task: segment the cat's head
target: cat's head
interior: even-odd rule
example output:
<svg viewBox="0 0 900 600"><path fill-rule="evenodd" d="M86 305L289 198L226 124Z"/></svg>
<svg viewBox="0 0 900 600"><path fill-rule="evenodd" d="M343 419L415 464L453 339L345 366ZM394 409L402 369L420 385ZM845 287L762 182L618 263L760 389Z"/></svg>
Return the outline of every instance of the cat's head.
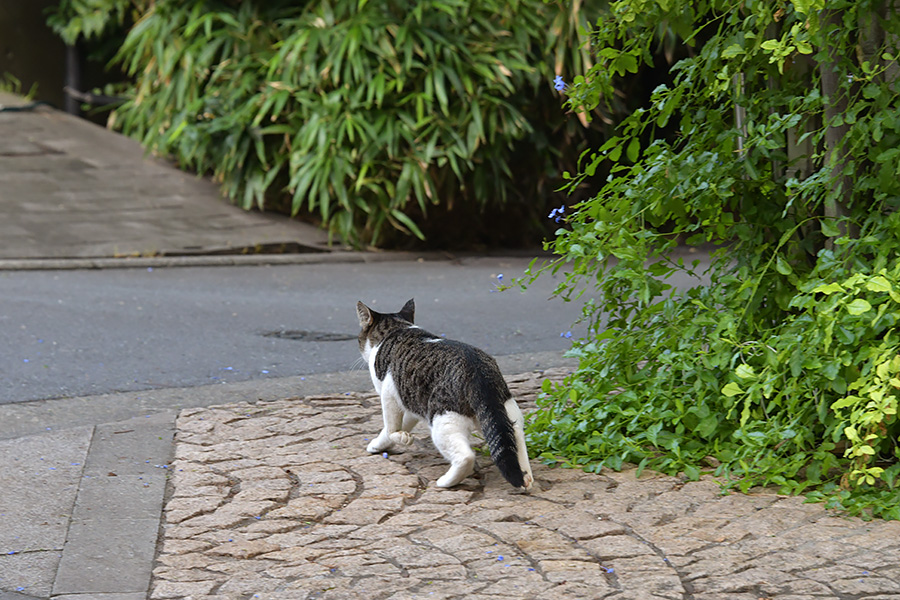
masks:
<svg viewBox="0 0 900 600"><path fill-rule="evenodd" d="M378 346L385 337L392 331L398 328L406 328L414 323L415 304L412 298L396 313L380 313L371 309L361 302L357 302L357 309L360 326L360 331L358 339L360 352L367 358L367 350Z"/></svg>

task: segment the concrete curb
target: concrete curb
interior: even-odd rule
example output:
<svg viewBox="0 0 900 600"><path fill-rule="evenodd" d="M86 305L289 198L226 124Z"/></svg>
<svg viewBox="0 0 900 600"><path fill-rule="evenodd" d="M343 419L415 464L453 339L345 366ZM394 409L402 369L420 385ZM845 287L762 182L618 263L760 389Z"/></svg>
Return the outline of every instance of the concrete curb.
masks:
<svg viewBox="0 0 900 600"><path fill-rule="evenodd" d="M552 255L533 250L501 250L477 253L453 253L441 251L358 251L334 250L334 251L287 254L204 254L185 256L158 256L113 258L109 257L83 258L46 258L0 259L0 271L88 270L199 267L262 266L324 264L355 263L371 263L413 261L450 261L473 257L532 257L552 259Z"/></svg>
<svg viewBox="0 0 900 600"><path fill-rule="evenodd" d="M359 263L421 260L445 260L449 257L445 254L430 252L417 253L405 252L371 252L336 251L326 252L291 254L204 255L190 256L162 256L115 258L53 258L31 259L0 259L0 271L76 270L95 269L122 269L200 267L316 264Z"/></svg>

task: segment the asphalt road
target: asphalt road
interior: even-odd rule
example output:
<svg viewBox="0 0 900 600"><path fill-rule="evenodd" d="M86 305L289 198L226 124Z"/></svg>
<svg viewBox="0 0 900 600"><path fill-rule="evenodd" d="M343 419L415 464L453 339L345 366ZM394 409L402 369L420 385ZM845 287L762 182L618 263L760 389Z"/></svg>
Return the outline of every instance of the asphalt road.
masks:
<svg viewBox="0 0 900 600"><path fill-rule="evenodd" d="M550 298L558 280L545 276L523 293L516 289L496 293L497 276L502 273L506 282L524 272L528 259L478 258L460 261L396 262L278 266L1 272L0 282L0 404L138 390L192 386L350 370L361 366L355 337L358 331L355 303L361 299L377 311L396 312L410 296L417 300L417 323L430 331L474 344L497 356L545 351L563 351L571 344L559 334L572 330L580 305Z"/></svg>

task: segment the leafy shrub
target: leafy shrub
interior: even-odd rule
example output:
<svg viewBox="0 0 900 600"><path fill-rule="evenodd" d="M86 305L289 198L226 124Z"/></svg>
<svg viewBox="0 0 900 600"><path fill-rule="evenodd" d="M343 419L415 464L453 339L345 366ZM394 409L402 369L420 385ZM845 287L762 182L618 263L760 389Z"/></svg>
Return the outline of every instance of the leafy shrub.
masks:
<svg viewBox="0 0 900 600"><path fill-rule="evenodd" d="M314 215L345 240L355 244L378 244L386 226L422 237L422 219L431 205L465 205L476 211L514 199L532 217L543 212L549 200L525 191L555 176L557 155L539 151L517 165L512 159L520 146L548 146L547 137L576 134L558 113L551 123L530 121L558 99L549 82L551 71L586 67L576 27L586 25L587 11L535 0L447 0L374 2L342 0L299 3L283 1L66 0L52 22L65 38L98 33L131 8L134 23L115 60L136 80L126 102L112 113L111 123L156 152L174 156L184 168L213 173L226 194L244 207L277 208ZM111 5L105 21L97 14L97 5Z"/></svg>
<svg viewBox="0 0 900 600"><path fill-rule="evenodd" d="M676 35L696 46L692 54L673 65L671 82L655 89L648 104L622 120L619 135L583 157L580 173L572 178L572 187L603 164L613 173L598 193L570 210L550 247L562 257L546 269L567 274L557 293L572 300L583 296L586 334L570 351L581 363L576 373L560 386L546 386L542 409L530 421L531 442L545 460L594 470L630 462L695 479L704 471L728 476L742 491L760 483L840 504L852 512L900 519L897 401L900 384L900 310L900 182L900 116L896 62L900 18L880 12L879 4L795 0L788 4L621 0L593 32L598 64L568 90L570 106L590 109L611 92L610 76L637 73L662 35ZM677 292L665 281L671 274L698 268L671 258L671 249L681 242L715 244L709 284Z"/></svg>
<svg viewBox="0 0 900 600"><path fill-rule="evenodd" d="M49 12L47 22L66 44L74 45L83 39L92 40L105 37L117 26L121 26L124 22L132 4L132 0L60 0L57 6L52 8Z"/></svg>

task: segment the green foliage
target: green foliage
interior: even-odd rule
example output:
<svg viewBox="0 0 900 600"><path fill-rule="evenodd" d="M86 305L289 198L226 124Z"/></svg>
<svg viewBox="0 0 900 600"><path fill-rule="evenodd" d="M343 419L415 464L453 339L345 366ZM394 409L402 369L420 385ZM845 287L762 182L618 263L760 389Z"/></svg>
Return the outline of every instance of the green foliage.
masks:
<svg viewBox="0 0 900 600"><path fill-rule="evenodd" d="M116 25L122 24L132 4L132 0L60 0L58 4L51 9L47 22L66 44L73 45L81 39L95 39L101 37Z"/></svg>
<svg viewBox="0 0 900 600"><path fill-rule="evenodd" d="M567 275L557 292L567 299L583 298L587 334L570 352L580 360L579 370L560 386L550 386L529 427L532 444L545 460L594 470L630 462L695 479L704 471L726 476L743 491L758 483L838 504L855 513L900 519L897 402L900 385L900 305L900 151L900 114L896 59L900 20L879 2L795 1L791 3L621 0L593 32L598 64L567 91L572 108L592 109L611 95L616 80L652 63L652 52L665 36L678 36L693 50L671 67L671 82L655 88L648 103L621 121L618 135L582 157L580 172L569 182L572 190L599 168L608 168L612 175L594 197L575 205L549 247L562 257L547 269ZM706 284L678 292L665 280L675 273L692 274L697 265L675 258L674 249L683 242L716 246Z"/></svg>
<svg viewBox="0 0 900 600"><path fill-rule="evenodd" d="M23 93L22 88L21 81L10 73L4 72L0 74L0 92L5 92L24 95L25 98L31 100L37 92L37 83L33 84L29 90Z"/></svg>
<svg viewBox="0 0 900 600"><path fill-rule="evenodd" d="M515 191L554 174L556 154L547 151L516 165L513 153L524 144L537 145L562 128L563 118L557 113L552 123L533 123L541 105L558 104L558 96L549 85L551 57L556 69L588 67L586 56L579 48L577 26L587 24L585 12L542 1L452 0L369 2L362 0L325 0L301 3L284 1L66 0L66 14L53 22L65 38L102 30L111 19L120 18L129 3L134 23L115 60L135 79L127 101L113 112L111 123L156 152L173 156L184 168L213 173L227 195L245 208L264 207L317 216L333 232L352 244L377 244L386 227L422 237L421 220L431 205L500 206L512 198L525 207L534 200ZM93 9L102 4L117 9L103 18ZM543 212L545 199L529 210Z"/></svg>

